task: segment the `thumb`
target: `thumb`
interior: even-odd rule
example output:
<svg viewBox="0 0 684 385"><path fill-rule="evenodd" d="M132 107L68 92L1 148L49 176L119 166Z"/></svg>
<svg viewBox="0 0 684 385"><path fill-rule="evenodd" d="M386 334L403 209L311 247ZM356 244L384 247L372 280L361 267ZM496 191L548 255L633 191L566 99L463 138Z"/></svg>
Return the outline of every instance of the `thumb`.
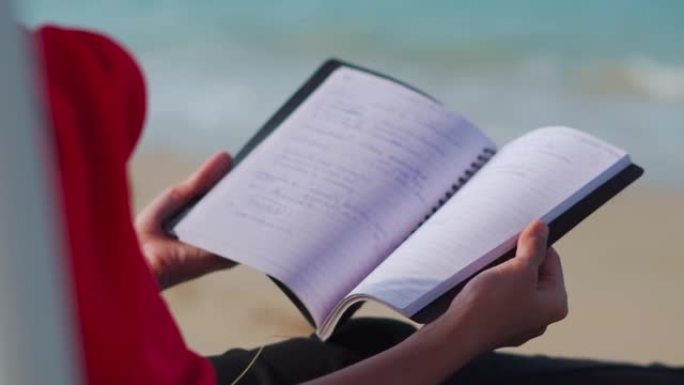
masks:
<svg viewBox="0 0 684 385"><path fill-rule="evenodd" d="M232 159L228 153L220 152L213 156L203 164L193 174L180 184L170 188L155 199L138 214L136 226L141 230L151 232L157 232L162 231L162 223L173 215L179 210L193 199L205 193L219 181L231 168Z"/></svg>
<svg viewBox="0 0 684 385"><path fill-rule="evenodd" d="M205 193L210 189L230 170L232 163L232 159L228 153L224 152L218 152L202 164L197 171L196 171L182 183L178 186L179 192L185 197L181 197L189 200L201 194Z"/></svg>
<svg viewBox="0 0 684 385"><path fill-rule="evenodd" d="M541 220L535 220L526 227L521 233L518 239L516 255L516 258L535 269L539 267L542 263L546 254L548 234L548 228Z"/></svg>

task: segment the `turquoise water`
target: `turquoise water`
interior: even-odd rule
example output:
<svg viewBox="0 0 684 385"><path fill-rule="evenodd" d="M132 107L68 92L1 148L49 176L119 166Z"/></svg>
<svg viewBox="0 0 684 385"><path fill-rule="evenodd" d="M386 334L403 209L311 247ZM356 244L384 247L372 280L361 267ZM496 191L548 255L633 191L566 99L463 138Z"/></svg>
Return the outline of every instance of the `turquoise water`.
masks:
<svg viewBox="0 0 684 385"><path fill-rule="evenodd" d="M501 144L530 129L547 124L564 124L583 129L626 148L646 170L650 183L684 187L684 1L635 0L554 2L550 1L292 1L287 2L265 1L117 1L106 4L90 1L28 1L20 3L20 18L30 25L50 21L104 30L125 43L140 60L147 75L150 97L150 113L143 145L202 155L218 149L236 150L324 59L334 56L390 74L428 92L472 120Z"/></svg>

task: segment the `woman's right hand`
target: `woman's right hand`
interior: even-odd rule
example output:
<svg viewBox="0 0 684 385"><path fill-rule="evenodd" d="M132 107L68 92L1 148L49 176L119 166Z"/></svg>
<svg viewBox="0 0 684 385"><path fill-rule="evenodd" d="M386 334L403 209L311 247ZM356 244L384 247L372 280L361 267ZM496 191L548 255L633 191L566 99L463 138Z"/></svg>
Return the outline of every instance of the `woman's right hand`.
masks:
<svg viewBox="0 0 684 385"><path fill-rule="evenodd" d="M559 257L553 249L547 248L548 228L538 221L529 225L520 235L516 255L510 260L484 271L471 280L455 298L447 312L441 317L397 345L375 356L315 380L310 384L375 384L380 383L403 384L435 384L440 383L480 354L502 346L519 345L543 333L548 325L564 318L567 313L567 301Z"/></svg>
<svg viewBox="0 0 684 385"><path fill-rule="evenodd" d="M484 271L472 279L454 299L448 311L435 323L441 323L442 327L450 325L459 329L459 334L466 330L476 344L473 348L481 353L503 346L518 346L544 333L548 325L561 320L567 316L568 310L567 298L559 256L553 248L547 248L548 227L540 221L536 221L527 226L520 235L518 240L516 257Z"/></svg>

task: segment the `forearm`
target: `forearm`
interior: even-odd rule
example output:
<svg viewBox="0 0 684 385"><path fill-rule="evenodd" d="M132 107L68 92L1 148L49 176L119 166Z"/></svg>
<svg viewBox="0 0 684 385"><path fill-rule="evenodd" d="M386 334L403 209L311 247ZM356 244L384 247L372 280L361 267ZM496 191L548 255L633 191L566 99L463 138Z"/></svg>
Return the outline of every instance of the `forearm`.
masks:
<svg viewBox="0 0 684 385"><path fill-rule="evenodd" d="M440 383L471 360L481 353L480 344L475 335L460 325L457 320L454 324L445 318L425 327L401 343L375 356L311 382L308 384L375 384L381 383L394 384L436 384ZM458 340L457 344L447 342Z"/></svg>

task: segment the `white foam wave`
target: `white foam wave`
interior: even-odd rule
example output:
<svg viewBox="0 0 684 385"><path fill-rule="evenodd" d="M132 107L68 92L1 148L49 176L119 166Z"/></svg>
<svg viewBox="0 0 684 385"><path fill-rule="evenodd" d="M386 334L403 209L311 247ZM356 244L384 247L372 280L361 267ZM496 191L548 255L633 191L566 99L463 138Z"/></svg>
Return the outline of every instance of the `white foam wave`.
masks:
<svg viewBox="0 0 684 385"><path fill-rule="evenodd" d="M680 100L684 100L684 66L678 66L662 64L648 58L638 58L630 61L626 69L626 73L633 86L652 97L658 99L671 102Z"/></svg>

